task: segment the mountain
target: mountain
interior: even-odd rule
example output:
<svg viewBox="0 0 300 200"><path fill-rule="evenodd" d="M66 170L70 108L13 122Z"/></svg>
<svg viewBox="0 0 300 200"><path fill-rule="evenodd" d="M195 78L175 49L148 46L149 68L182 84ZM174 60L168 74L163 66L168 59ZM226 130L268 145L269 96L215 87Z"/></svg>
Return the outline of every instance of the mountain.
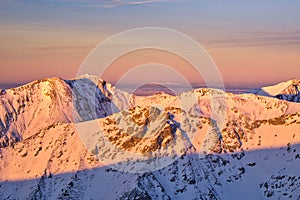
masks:
<svg viewBox="0 0 300 200"><path fill-rule="evenodd" d="M300 102L300 80L293 79L288 81L277 84L278 85L263 87L263 88L251 91L252 93L265 96L269 96L278 98L284 100L295 102Z"/></svg>
<svg viewBox="0 0 300 200"><path fill-rule="evenodd" d="M120 91L107 83L107 91L103 88L102 80L92 76L85 76L72 80L65 80L54 78L35 82L6 92L1 98L1 102L15 102L2 104L1 116L7 116L8 126L4 126L2 136L12 136L14 131L18 133L18 140L12 140L0 148L0 199L6 199L300 199L299 187L300 187L299 155L300 147L300 107L298 103L252 94L234 94L215 89L200 88L174 96L169 94L161 93L150 96L136 96ZM23 111L10 117L5 109L10 104L13 111L19 106L17 99L27 98L32 100L24 102ZM45 87L51 83L53 87ZM48 97L45 92L53 98Z"/></svg>
<svg viewBox="0 0 300 200"><path fill-rule="evenodd" d="M108 88L114 96L120 96L123 98L118 98L112 105L108 96L103 94L103 87L100 80L93 77L83 77L73 80L63 80L59 78L55 78L39 80L17 88L6 90L0 97L0 147L4 147L28 138L43 128L51 125L55 123L66 123L84 121L90 120L107 116L129 105L131 100L131 95L116 89L112 85L108 84Z"/></svg>
<svg viewBox="0 0 300 200"><path fill-rule="evenodd" d="M153 83L151 84L147 84L140 87L135 90L134 93L135 94L139 96L149 96L160 92L162 93L166 93L171 95L175 95L168 87L160 85L160 84Z"/></svg>

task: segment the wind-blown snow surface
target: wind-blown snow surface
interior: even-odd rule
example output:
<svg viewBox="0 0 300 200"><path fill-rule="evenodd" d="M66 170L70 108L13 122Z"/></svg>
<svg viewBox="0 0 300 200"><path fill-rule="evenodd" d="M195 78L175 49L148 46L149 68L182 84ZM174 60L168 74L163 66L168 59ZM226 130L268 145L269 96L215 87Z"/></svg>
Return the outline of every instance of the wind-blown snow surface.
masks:
<svg viewBox="0 0 300 200"><path fill-rule="evenodd" d="M101 80L90 76L84 76L79 79L67 81L55 78L39 81L14 89L8 90L1 96L0 115L1 119L0 178L0 199L252 199L300 199L300 104L252 94L235 95L212 89L198 89L175 96L160 94L147 97L134 96L121 91L108 84L106 92L101 84Z"/></svg>

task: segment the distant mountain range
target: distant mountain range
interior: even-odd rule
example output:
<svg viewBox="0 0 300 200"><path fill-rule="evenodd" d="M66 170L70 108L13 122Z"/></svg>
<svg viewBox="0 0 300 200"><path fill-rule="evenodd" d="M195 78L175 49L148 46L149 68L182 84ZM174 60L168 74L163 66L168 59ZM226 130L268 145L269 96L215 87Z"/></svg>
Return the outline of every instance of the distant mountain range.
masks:
<svg viewBox="0 0 300 200"><path fill-rule="evenodd" d="M58 78L43 79L15 88L1 91L0 98L0 199L223 199L300 199L300 172L299 168L300 154L300 80L292 80L273 86L265 87L242 94L227 93L218 89L201 88L175 95L161 93L148 96L139 96L122 91L94 76L86 75L73 80L65 80Z"/></svg>

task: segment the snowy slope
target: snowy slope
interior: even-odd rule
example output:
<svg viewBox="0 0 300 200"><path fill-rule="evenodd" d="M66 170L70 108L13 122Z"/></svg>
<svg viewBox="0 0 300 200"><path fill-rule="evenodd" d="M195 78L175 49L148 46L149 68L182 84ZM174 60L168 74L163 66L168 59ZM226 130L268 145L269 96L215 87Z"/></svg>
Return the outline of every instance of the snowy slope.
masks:
<svg viewBox="0 0 300 200"><path fill-rule="evenodd" d="M286 126L280 126L275 123L276 119L272 119L268 122L263 122L259 127L254 125L248 138L243 138L241 147L235 149L232 153L208 154L202 158L193 147L188 147L181 156L168 165L152 172L136 173L127 173L116 170L116 166L112 165L105 166L97 161L95 157L84 148L79 139L74 125L58 124L42 131L33 137L19 143L13 147L4 148L1 152L1 182L0 193L1 199L11 199L25 197L30 198L65 199L63 198L100 199L187 199L199 198L206 199L263 199L269 197L273 199L295 199L299 198L299 186L300 182L298 165L299 161L300 122L298 114L286 116ZM201 125L203 131L210 126L203 118ZM274 138L270 141L278 141L275 144L265 140L265 137ZM249 130L245 127L241 128L245 131ZM273 131L277 129L277 137Z"/></svg>
<svg viewBox="0 0 300 200"><path fill-rule="evenodd" d="M108 84L107 88L111 95L105 94L100 79L87 75L76 79L67 81L59 79L50 79L18 88L15 95L11 89L1 97L2 102L16 102L3 104L1 108L2 122L10 121L2 128L1 137L12 134L14 130L18 133L19 139L0 147L0 199L211 199L300 199L300 172L299 168L300 154L300 107L298 103L252 94L244 94L236 95L212 89L198 89L175 96L164 94L143 97L131 95L121 91ZM19 106L17 98L25 98L24 111L5 118L10 108L14 110ZM31 100L27 103L26 93ZM27 120L33 121L28 125ZM50 82L55 84L50 87Z"/></svg>
<svg viewBox="0 0 300 200"><path fill-rule="evenodd" d="M64 80L57 78L46 79L33 82L23 86L5 91L0 97L0 147L11 145L18 141L23 140L31 136L43 128L56 123L63 123L76 122L90 120L107 116L129 106L132 102L132 95L126 93L119 90L108 84L107 87L114 97L113 101L105 94L103 94L103 87L99 78L95 83L95 77L81 77L83 78L72 80Z"/></svg>
<svg viewBox="0 0 300 200"><path fill-rule="evenodd" d="M259 95L275 97L280 99L295 102L300 102L300 80L293 79L285 82L283 82L273 86L267 86L260 89L251 91L251 93L257 94Z"/></svg>

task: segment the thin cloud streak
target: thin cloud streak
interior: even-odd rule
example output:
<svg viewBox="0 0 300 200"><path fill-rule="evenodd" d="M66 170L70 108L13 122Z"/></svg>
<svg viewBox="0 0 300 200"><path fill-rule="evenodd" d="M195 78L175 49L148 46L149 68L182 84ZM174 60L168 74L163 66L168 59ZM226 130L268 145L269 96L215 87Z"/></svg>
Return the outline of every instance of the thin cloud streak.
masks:
<svg viewBox="0 0 300 200"><path fill-rule="evenodd" d="M261 32L258 32L254 33L242 33L238 35L233 39L232 40L233 36L229 39L215 40L211 40L206 42L208 46L215 48L232 47L244 47L265 46L300 46L300 32L298 33L274 32L267 32L265 33Z"/></svg>
<svg viewBox="0 0 300 200"><path fill-rule="evenodd" d="M179 0L81 0L78 2L85 3L89 3L99 5L104 8L111 8L123 6L134 5L152 5L160 3L172 3L181 2L185 2L187 1Z"/></svg>
<svg viewBox="0 0 300 200"><path fill-rule="evenodd" d="M190 0L55 0L52 2L67 3L77 3L78 5L89 6L89 5L104 8L111 8L124 6L133 5L153 5L161 3L174 3L183 2L187 2ZM23 5L26 3L20 0L6 0L2 3L5 5L15 5L13 6L19 5ZM0 12L4 12L2 11L0 11Z"/></svg>
<svg viewBox="0 0 300 200"><path fill-rule="evenodd" d="M41 47L37 47L33 48L34 50L41 51L53 51L55 52L59 50L74 50L78 49L79 50L84 49L82 50L91 49L95 47L92 45L87 45L85 46L55 46Z"/></svg>

